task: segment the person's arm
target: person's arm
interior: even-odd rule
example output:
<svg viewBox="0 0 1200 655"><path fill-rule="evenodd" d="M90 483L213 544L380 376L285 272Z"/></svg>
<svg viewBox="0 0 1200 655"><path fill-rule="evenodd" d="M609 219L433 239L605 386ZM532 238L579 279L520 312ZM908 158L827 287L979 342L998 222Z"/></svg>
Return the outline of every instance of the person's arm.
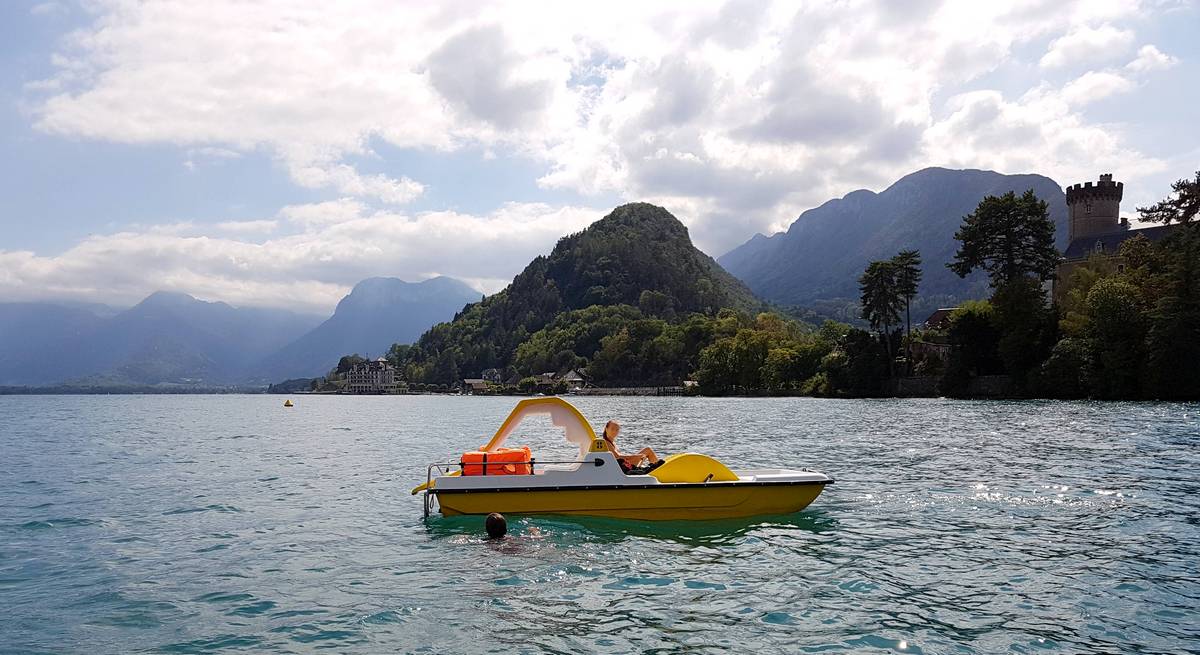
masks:
<svg viewBox="0 0 1200 655"><path fill-rule="evenodd" d="M625 462L630 468L634 468L640 466L644 458L646 457L644 451L639 451L638 453L627 455L620 454L616 456L618 459Z"/></svg>
<svg viewBox="0 0 1200 655"><path fill-rule="evenodd" d="M645 456L643 451L633 455L625 455L619 452L615 444L616 443L608 442L608 447L618 461L624 462L629 468L637 467Z"/></svg>
<svg viewBox="0 0 1200 655"><path fill-rule="evenodd" d="M625 463L629 466L636 466L637 462L635 461L629 461L633 456L624 455L620 453L615 444L616 443L608 442L608 447L616 459Z"/></svg>

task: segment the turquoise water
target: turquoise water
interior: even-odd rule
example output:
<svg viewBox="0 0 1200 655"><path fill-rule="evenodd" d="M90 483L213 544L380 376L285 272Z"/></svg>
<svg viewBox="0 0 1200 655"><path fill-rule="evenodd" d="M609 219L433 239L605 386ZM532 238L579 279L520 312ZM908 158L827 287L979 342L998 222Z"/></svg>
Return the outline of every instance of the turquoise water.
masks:
<svg viewBox="0 0 1200 655"><path fill-rule="evenodd" d="M421 501L407 490L425 478L425 465L482 444L515 402L504 398L298 396L291 410L276 396L4 397L0 407L0 652L311 652L750 652L1042 653L1177 652L1200 649L1200 405L782 399L582 398L576 402L593 421L620 419L626 443L668 452L699 449L735 465L808 466L838 479L802 514L744 521L668 524L539 518L514 519L508 539L487 541L478 518L421 520Z"/></svg>

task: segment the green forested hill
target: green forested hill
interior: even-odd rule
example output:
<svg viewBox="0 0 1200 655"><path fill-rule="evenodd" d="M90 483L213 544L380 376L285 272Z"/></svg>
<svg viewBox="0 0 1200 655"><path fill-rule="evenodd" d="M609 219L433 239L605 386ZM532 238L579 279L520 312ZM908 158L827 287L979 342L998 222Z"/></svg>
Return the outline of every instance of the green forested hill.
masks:
<svg viewBox="0 0 1200 655"><path fill-rule="evenodd" d="M607 325L620 315L621 319L645 318L662 324L675 323L693 313L712 315L724 307L752 313L763 306L749 289L691 244L687 228L664 208L644 203L622 205L583 231L561 239L549 256L538 256L502 291L468 307L451 321L437 325L424 334L413 348L394 348L393 358L408 370L408 378L448 384L463 376L475 376L490 368L507 369L516 362L517 348L564 313L596 306L628 306L629 313L596 312L571 315L583 322L603 314ZM526 351L522 363L528 366L582 365L593 357L600 341L598 337L552 354L551 362ZM561 321L554 327L561 332Z"/></svg>
<svg viewBox="0 0 1200 655"><path fill-rule="evenodd" d="M683 313L692 312L711 313L721 308L753 309L761 304L747 287L693 246L686 227L665 209L646 203L633 203L619 207L584 231L562 238L546 261L544 277L555 284L565 308L577 309L593 305L640 304L644 290L664 294L670 302L667 309Z"/></svg>

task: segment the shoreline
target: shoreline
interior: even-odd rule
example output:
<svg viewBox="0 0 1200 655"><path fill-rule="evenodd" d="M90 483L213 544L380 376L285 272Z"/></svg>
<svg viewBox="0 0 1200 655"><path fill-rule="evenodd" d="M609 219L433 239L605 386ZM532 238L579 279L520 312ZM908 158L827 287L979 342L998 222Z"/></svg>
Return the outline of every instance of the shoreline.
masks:
<svg viewBox="0 0 1200 655"><path fill-rule="evenodd" d="M620 388L595 388L567 394L540 394L545 396L560 395L567 398L578 397L624 397L635 398L658 397L722 399L727 398L753 399L788 398L807 398L837 400L881 400L936 399L975 401L983 400L1004 401L1076 401L1099 402L1153 402L1196 403L1199 399L1167 400L1148 398L1099 399L1095 398L1059 398L1043 396L1025 396L1014 394L979 394L955 396L933 393L850 396L846 395L828 396L805 394L795 391L783 391L776 393L731 394L708 396L696 393L659 393L659 387L624 387ZM132 390L40 387L22 388L0 387L0 396L139 396L162 395L192 396L207 395L253 395L295 397L319 396L342 397L393 397L414 396L531 398L539 394L511 394L491 393L465 394L427 391L395 394L355 394L335 392L301 392L289 393L269 392L264 389L143 389Z"/></svg>

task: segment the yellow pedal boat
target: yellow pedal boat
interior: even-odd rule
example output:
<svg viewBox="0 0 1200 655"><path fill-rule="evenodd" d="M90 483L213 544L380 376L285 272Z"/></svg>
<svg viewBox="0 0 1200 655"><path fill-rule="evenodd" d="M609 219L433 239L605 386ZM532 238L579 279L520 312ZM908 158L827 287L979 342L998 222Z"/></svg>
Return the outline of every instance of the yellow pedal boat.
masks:
<svg viewBox="0 0 1200 655"><path fill-rule="evenodd" d="M444 516L491 513L581 515L650 520L687 520L722 519L798 512L808 506L833 479L813 471L769 468L732 471L714 458L693 452L672 455L660 466L645 474L625 474L604 438L599 438L583 415L571 404L557 396L521 400L486 446L481 447L482 464L464 462L429 465L426 482L412 490L413 494L423 494L426 517L436 504ZM548 414L553 425L562 429L568 442L579 447L578 459L564 462L522 461L498 457L515 452L502 446L526 417ZM487 463L488 453L501 463Z"/></svg>

